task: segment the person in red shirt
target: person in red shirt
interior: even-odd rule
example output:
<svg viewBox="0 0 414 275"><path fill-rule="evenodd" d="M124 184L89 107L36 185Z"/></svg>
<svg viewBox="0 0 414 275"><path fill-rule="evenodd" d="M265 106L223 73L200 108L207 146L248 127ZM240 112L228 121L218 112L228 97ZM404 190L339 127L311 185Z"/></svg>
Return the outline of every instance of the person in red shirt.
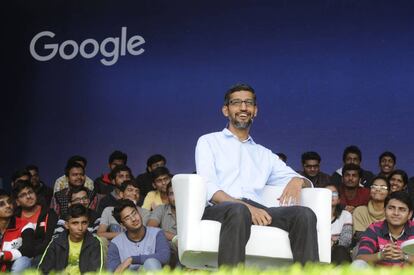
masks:
<svg viewBox="0 0 414 275"><path fill-rule="evenodd" d="M361 177L361 169L358 165L350 163L343 166L342 175L342 184L340 190L341 203L345 208L348 212L352 213L355 208L361 205L367 205L370 199L370 191L368 188L360 187L359 185Z"/></svg>

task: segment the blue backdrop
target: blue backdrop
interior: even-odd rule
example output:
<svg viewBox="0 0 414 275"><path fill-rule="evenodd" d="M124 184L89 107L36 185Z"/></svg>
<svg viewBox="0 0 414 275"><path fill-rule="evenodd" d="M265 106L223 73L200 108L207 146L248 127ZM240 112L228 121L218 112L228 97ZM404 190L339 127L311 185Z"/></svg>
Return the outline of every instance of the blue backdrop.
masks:
<svg viewBox="0 0 414 275"><path fill-rule="evenodd" d="M318 151L322 157L322 169L330 174L340 166L343 148L351 144L359 145L363 152L363 167L378 173L378 155L388 149L397 154L397 166L413 174L414 155L412 106L414 81L414 1L311 1L307 0L277 1L132 1L15 1L2 9L2 72L1 121L2 125L0 175L8 179L12 171L29 163L37 163L45 180L49 183L62 174L66 159L73 154L85 155L89 161L87 174L94 177L107 170L108 154L116 149L128 152L130 166L136 175L144 171L147 157L155 152L164 154L173 173L194 171L194 147L199 136L205 133L222 129L226 123L220 112L224 91L235 82L247 82L257 89L259 114L251 131L255 141L288 156L288 163L296 169L300 169L300 153L309 150ZM107 43L103 50L98 48L107 37L118 37L121 49L122 26L127 28L125 41L138 34L146 42L135 47L144 51L137 56L127 52L109 67L102 64L103 52L107 52L106 60L113 60L115 43ZM43 46L58 44L64 49L48 61L37 61L29 50L32 39L44 30L54 33L54 37L42 36L35 44L35 51L44 57L54 51ZM95 39L83 48L86 53L97 51L96 56L86 59L79 54L67 61L60 56L70 56L85 39Z"/></svg>

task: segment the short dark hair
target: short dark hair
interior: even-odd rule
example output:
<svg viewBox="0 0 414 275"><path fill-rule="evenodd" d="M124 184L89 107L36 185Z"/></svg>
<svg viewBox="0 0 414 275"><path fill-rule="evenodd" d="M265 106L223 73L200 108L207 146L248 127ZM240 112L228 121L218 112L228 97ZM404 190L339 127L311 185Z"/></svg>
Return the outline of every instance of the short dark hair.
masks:
<svg viewBox="0 0 414 275"><path fill-rule="evenodd" d="M360 161L362 161L362 154L360 149L355 145L351 145L349 146L344 149L343 156L343 162L345 162L346 156L350 153L352 153L358 155Z"/></svg>
<svg viewBox="0 0 414 275"><path fill-rule="evenodd" d="M84 168L86 168L87 164L87 159L85 157L78 155L73 155L75 156L71 156L67 161L67 164L74 162L83 162L84 164Z"/></svg>
<svg viewBox="0 0 414 275"><path fill-rule="evenodd" d="M393 160L395 164L396 162L396 158L395 154L389 151L386 151L382 153L379 157L379 163L381 163L382 158L388 156L386 157L391 157Z"/></svg>
<svg viewBox="0 0 414 275"><path fill-rule="evenodd" d="M10 193L6 190L4 189L0 189L0 198L5 197L10 197Z"/></svg>
<svg viewBox="0 0 414 275"><path fill-rule="evenodd" d="M391 177L395 175L399 175L401 176L404 183L404 186L407 186L408 182L408 176L406 172L402 170L398 169L390 173L389 177L387 178L391 179Z"/></svg>
<svg viewBox="0 0 414 275"><path fill-rule="evenodd" d="M139 189L140 191L139 184L134 180L127 180L123 182L119 188L120 191L124 192L129 185L130 187L130 185L134 187Z"/></svg>
<svg viewBox="0 0 414 275"><path fill-rule="evenodd" d="M250 85L241 83L238 83L229 88L226 92L224 98L224 105L228 105L229 104L230 96L232 93L240 91L248 91L252 93L254 98L255 103L256 101L256 95L255 91Z"/></svg>
<svg viewBox="0 0 414 275"><path fill-rule="evenodd" d="M68 194L67 194L69 202L73 201L72 200L72 195L75 194L76 194L83 191L86 192L86 193L89 198L89 189L84 186L75 186L77 187L70 188Z"/></svg>
<svg viewBox="0 0 414 275"><path fill-rule="evenodd" d="M110 172L109 177L112 181L113 180L116 178L117 174L121 172L121 171L125 171L129 172L131 178L133 178L132 172L130 168L128 166L124 165L118 165Z"/></svg>
<svg viewBox="0 0 414 275"><path fill-rule="evenodd" d="M65 168L65 176L69 177L69 171L74 168L81 168L85 173L85 167L77 162L71 162L67 163L67 164Z"/></svg>
<svg viewBox="0 0 414 275"><path fill-rule="evenodd" d="M388 178L384 176L380 175L376 176L371 180L372 185L376 180L382 180L386 182L386 185L388 189L388 192L390 192L390 183Z"/></svg>
<svg viewBox="0 0 414 275"><path fill-rule="evenodd" d="M413 210L413 206L410 197L408 193L404 191L398 191L390 194L387 197L384 202L384 206L386 207L391 199L395 199L407 205L408 209L411 211Z"/></svg>
<svg viewBox="0 0 414 275"><path fill-rule="evenodd" d="M304 161L311 160L318 160L316 161L321 162L321 158L319 154L316 152L312 151L308 151L308 152L303 153L301 157L302 163L303 164L306 162Z"/></svg>
<svg viewBox="0 0 414 275"><path fill-rule="evenodd" d="M136 205L131 200L127 199L120 199L122 200L118 200L118 203L116 207L115 205L113 212L113 216L118 223L121 224L122 224L122 220L121 219L120 214L125 208L129 207L137 209Z"/></svg>
<svg viewBox="0 0 414 275"><path fill-rule="evenodd" d="M170 173L167 167L157 167L156 169L151 172L151 176L153 181L160 176L165 175L170 175Z"/></svg>
<svg viewBox="0 0 414 275"><path fill-rule="evenodd" d="M122 160L126 166L127 162L127 158L128 160L127 154L124 153L118 150L117 150L113 152L112 152L109 157L108 162L110 164L115 160Z"/></svg>
<svg viewBox="0 0 414 275"><path fill-rule="evenodd" d="M287 160L287 155L283 153L279 152L275 154L284 162L288 161Z"/></svg>
<svg viewBox="0 0 414 275"><path fill-rule="evenodd" d="M28 176L30 180L31 176L31 175L29 171L25 169L21 169L16 171L15 171L12 176L12 182L14 182L19 178L23 176Z"/></svg>
<svg viewBox="0 0 414 275"><path fill-rule="evenodd" d="M67 213L65 216L65 220L68 221L72 218L87 217L89 220L89 209L85 207L81 204L75 204L68 207Z"/></svg>
<svg viewBox="0 0 414 275"><path fill-rule="evenodd" d="M17 180L13 186L12 193L12 195L13 199L17 199L18 196L21 191L26 188L30 188L33 190L34 190L33 186L30 181L26 180Z"/></svg>
<svg viewBox="0 0 414 275"><path fill-rule="evenodd" d="M33 170L37 172L39 172L39 170L38 166L37 166L33 164L29 164L31 165L27 165L25 168L25 170L29 172L29 171Z"/></svg>
<svg viewBox="0 0 414 275"><path fill-rule="evenodd" d="M155 154L151 156L147 159L147 167L149 167L153 164L158 162L163 161L165 165L167 163L166 159L163 155L159 154Z"/></svg>
<svg viewBox="0 0 414 275"><path fill-rule="evenodd" d="M360 166L356 164L352 163L349 164L345 164L342 169L342 175L344 175L346 171L357 171L360 179L362 176L362 172Z"/></svg>

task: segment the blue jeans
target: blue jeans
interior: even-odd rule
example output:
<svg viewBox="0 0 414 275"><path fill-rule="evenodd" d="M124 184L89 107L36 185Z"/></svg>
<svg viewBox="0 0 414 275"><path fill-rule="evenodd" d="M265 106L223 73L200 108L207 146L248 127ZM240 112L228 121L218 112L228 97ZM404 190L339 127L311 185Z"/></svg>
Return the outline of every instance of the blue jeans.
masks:
<svg viewBox="0 0 414 275"><path fill-rule="evenodd" d="M11 272L14 273L18 273L30 268L31 266L31 258L25 257L27 256L22 256L14 261L11 267Z"/></svg>
<svg viewBox="0 0 414 275"><path fill-rule="evenodd" d="M162 265L159 260L158 260L154 258L149 258L143 263L142 268L145 270L149 271L154 270L158 270L162 269Z"/></svg>

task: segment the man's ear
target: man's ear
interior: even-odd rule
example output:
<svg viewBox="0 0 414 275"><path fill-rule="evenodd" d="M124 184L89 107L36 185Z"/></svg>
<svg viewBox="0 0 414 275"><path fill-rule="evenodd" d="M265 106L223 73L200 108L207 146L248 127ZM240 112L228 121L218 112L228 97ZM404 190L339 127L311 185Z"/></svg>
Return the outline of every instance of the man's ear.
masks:
<svg viewBox="0 0 414 275"><path fill-rule="evenodd" d="M256 105L255 110L253 114L253 118L255 118L257 116L258 110L257 106Z"/></svg>
<svg viewBox="0 0 414 275"><path fill-rule="evenodd" d="M223 105L222 110L223 115L226 117L228 117L229 116L228 111L228 106L227 105Z"/></svg>

